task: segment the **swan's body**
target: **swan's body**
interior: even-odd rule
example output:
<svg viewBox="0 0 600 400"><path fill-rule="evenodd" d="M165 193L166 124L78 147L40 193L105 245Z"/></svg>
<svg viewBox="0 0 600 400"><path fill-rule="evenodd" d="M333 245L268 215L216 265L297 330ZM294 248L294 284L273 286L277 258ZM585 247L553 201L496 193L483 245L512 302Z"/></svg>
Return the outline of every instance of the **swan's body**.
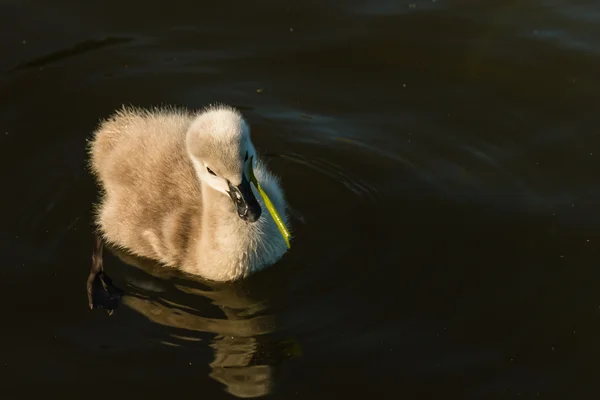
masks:
<svg viewBox="0 0 600 400"><path fill-rule="evenodd" d="M248 165L254 155L254 172L258 181L283 219L287 223L286 203L277 179L258 160L250 138L249 128L238 112L226 106L214 106L196 113L173 109L159 109L147 111L126 107L101 124L90 143L91 167L103 190L103 196L96 212L96 222L104 240L140 256L150 258L213 281L229 281L244 277L276 262L287 250L287 246L258 192L246 179Z"/></svg>

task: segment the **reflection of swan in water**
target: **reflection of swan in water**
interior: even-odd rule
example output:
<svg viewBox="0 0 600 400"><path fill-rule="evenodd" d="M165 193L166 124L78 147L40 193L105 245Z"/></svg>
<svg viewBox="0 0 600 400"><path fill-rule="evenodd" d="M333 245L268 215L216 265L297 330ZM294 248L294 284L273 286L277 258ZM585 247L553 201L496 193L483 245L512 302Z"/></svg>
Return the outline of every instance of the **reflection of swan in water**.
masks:
<svg viewBox="0 0 600 400"><path fill-rule="evenodd" d="M259 397L269 393L272 383L271 377L272 369L266 360L260 361L264 353L272 353L274 349L276 357L285 358L297 352L296 345L289 341L275 343L264 335L273 334L276 326L274 316L265 313L266 305L257 298L249 296L242 282L231 284L215 284L197 281L172 269L167 269L149 260L141 259L115 249L110 250L127 264L140 268L115 268L115 275L120 271L128 270L123 278L127 283L127 289L122 299L123 304L141 314L153 322L173 329L177 333L172 333L163 343L168 345L183 346L195 346L197 342L205 339L207 334L215 334L210 345L214 350L214 360L210 363L211 371L210 376L225 385L228 392L238 397ZM220 317L214 313L219 310Z"/></svg>

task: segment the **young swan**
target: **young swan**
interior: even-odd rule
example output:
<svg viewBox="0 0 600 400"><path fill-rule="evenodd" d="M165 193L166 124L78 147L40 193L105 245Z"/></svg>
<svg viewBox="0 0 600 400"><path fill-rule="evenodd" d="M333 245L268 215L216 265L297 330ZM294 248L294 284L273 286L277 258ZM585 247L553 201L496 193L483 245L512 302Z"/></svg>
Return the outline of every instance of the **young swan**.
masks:
<svg viewBox="0 0 600 400"><path fill-rule="evenodd" d="M256 188L249 181L249 163L254 160L254 174L286 225L288 220L284 196L277 180L258 159L250 137L249 128L240 113L228 106L213 106L196 113L172 109L142 110L126 107L101 124L90 144L91 168L103 190L103 197L96 209L96 222L103 240L138 255L213 281L230 281L245 277L278 261L288 249L286 243ZM102 270L101 256L95 254L87 290L90 297L91 283Z"/></svg>

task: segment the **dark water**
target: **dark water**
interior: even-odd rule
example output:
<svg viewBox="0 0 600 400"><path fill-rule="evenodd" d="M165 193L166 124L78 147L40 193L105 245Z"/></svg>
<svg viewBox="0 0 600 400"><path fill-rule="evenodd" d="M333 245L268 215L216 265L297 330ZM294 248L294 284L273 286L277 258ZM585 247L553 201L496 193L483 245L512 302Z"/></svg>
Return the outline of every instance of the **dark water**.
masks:
<svg viewBox="0 0 600 400"><path fill-rule="evenodd" d="M499 1L226 1L4 1L0 5L0 158L2 179L1 284L3 314L0 345L0 378L5 398L27 398L35 392L106 398L185 396L205 399L253 397L324 399L375 396L379 398L597 398L600 348L600 130L600 3L588 1L515 0ZM127 294L114 315L89 310L84 286L91 263L92 235L90 212L97 188L85 168L85 144L98 121L124 103L147 106L173 103L197 108L217 101L239 106L251 124L255 143L280 177L295 215L293 223L296 238L291 252L278 264L242 283L214 286L169 274L146 262L108 253L104 262L108 273Z"/></svg>

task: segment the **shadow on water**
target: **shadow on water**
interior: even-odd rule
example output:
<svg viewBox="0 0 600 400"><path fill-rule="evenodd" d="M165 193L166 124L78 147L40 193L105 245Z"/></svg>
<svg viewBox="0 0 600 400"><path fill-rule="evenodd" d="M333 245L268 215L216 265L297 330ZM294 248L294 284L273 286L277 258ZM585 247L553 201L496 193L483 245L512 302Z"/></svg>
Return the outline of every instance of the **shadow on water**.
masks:
<svg viewBox="0 0 600 400"><path fill-rule="evenodd" d="M209 364L211 371L209 376L224 385L229 393L242 398L259 397L268 394L272 385L272 364L278 364L281 360L298 356L302 353L297 342L289 338L273 337L276 331L276 317L268 313L265 295L256 290L256 279L230 284L210 284L159 265L152 261L139 258L117 249L110 249L122 262L111 267L125 288L122 304L135 311L154 323L166 328L160 341L163 345L186 348L209 345L214 351L214 359ZM135 271L131 266L138 267Z"/></svg>

